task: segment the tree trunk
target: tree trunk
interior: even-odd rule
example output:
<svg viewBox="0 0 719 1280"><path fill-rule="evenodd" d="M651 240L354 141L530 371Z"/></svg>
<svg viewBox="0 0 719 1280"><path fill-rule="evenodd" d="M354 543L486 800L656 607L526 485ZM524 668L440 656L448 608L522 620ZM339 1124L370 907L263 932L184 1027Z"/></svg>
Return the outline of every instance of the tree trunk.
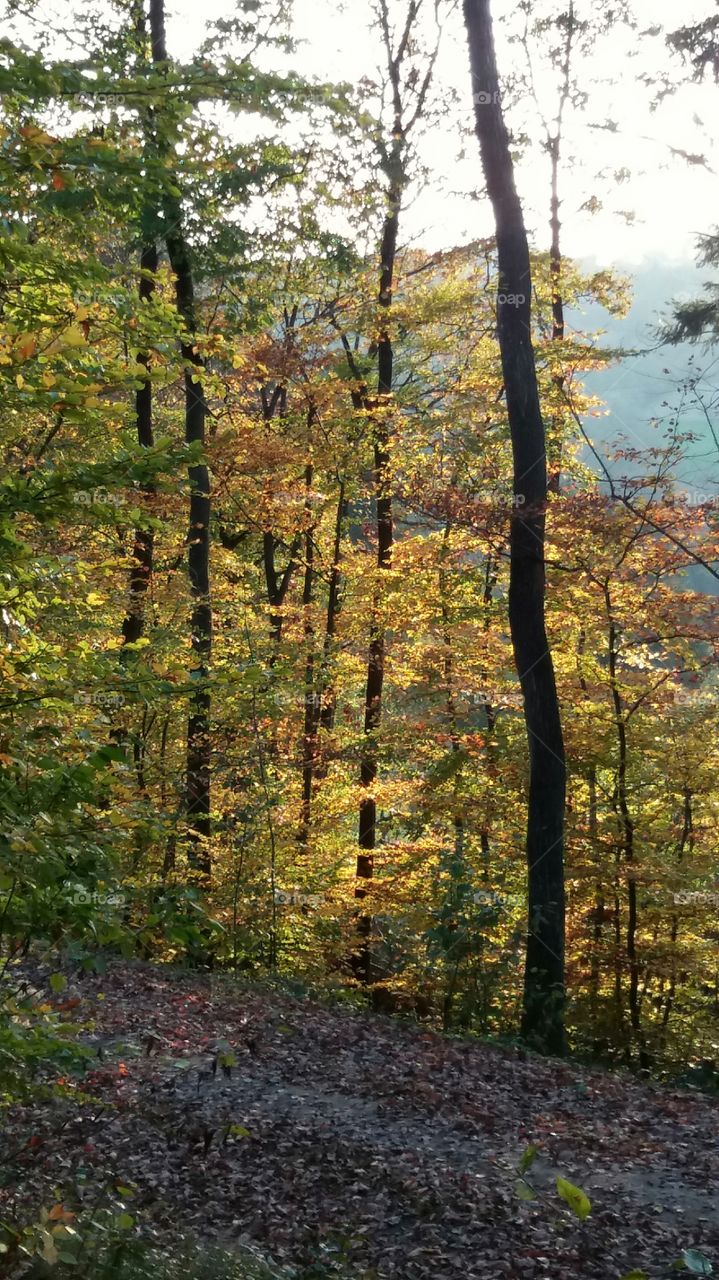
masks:
<svg viewBox="0 0 719 1280"><path fill-rule="evenodd" d="M378 775L378 732L381 720L385 657L385 628L383 618L382 590L378 588L372 607L365 699L364 738L360 774L361 785L365 793L360 802L359 816L356 899L363 900L367 892L362 882L373 878L377 807L373 789ZM393 385L393 349L388 331L384 329L377 344L378 378L373 426L374 440L374 484L376 507L377 561L378 569L385 573L391 568L393 547L393 519L390 469L388 412ZM401 196L399 188L390 191L381 244L379 306L387 310L391 307ZM354 974L364 983L371 982L371 959L370 950L371 914L362 914L358 922L359 946L353 961Z"/></svg>
<svg viewBox="0 0 719 1280"><path fill-rule="evenodd" d="M570 0L566 17L563 63L563 81L554 131L547 139L551 170L550 211L550 269L552 317L552 338L554 342L563 341L565 334L564 309L562 281L562 258L560 236L559 166L562 141L562 126L564 109L569 98L571 89L570 76L575 29L574 0ZM562 443L561 435L554 442L553 455L550 459L548 486L549 491L556 494L560 493L562 458ZM565 378L559 371L553 378L559 402L563 394ZM557 414L559 429L561 433L561 417Z"/></svg>
<svg viewBox="0 0 719 1280"><path fill-rule="evenodd" d="M122 625L123 645L136 643L143 635L145 599L151 584L153 567L154 535L153 530L137 527L134 534L133 561L129 577L129 598L127 612ZM152 390L150 375L150 357L148 351L140 351L137 356L138 374L142 384L135 393L135 413L138 444L143 448L152 448L154 444ZM155 211L146 206L143 212L143 246L140 256L141 273L138 290L141 307L150 301L156 289L155 277L158 266L158 255L153 226ZM145 62L146 23L142 0L134 11L139 60ZM152 145L151 113L145 113L145 142L147 150ZM155 493L155 486L148 482L141 491L146 495Z"/></svg>
<svg viewBox="0 0 719 1280"><path fill-rule="evenodd" d="M438 572L438 580L442 626L443 652L443 680L445 691L445 707L452 753L458 753L461 748L458 726L454 683L455 669L451 622L450 599L446 563L450 548L451 524L449 520L445 525L439 559ZM461 769L454 771L454 793L455 801L453 818L455 862L459 865L464 857L465 835L465 826L459 799L461 779ZM484 861L484 842L482 846ZM483 828L482 835L486 834Z"/></svg>
<svg viewBox="0 0 719 1280"><path fill-rule="evenodd" d="M305 468L305 521L304 576L302 600L303 630L305 649L304 694L304 710L301 757L302 765L302 784L298 843L301 853L306 853L310 832L312 801L317 753L318 710L315 683L316 658L315 647L315 630L312 617L312 607L314 595L314 552L315 526L312 521L311 491L314 471L311 459ZM311 431L314 412L311 407L308 418L308 427Z"/></svg>
<svg viewBox="0 0 719 1280"><path fill-rule="evenodd" d="M209 533L211 502L209 468L202 462L189 467L190 497L188 544L188 576L193 605L191 620L192 643L196 664L192 674L194 688L188 717L185 803L190 839L189 860L191 869L204 883L209 879L211 868L209 845L211 764L210 759L210 719L211 701L208 683L212 644L212 615L209 566ZM203 361L195 346L196 322L193 272L189 250L184 234L181 200L166 192L163 198L166 246L171 267L175 275L176 303L185 328L181 340L181 352L184 364L185 414L185 442L205 446L206 406L202 381ZM167 63L164 22L164 0L149 0L153 63Z"/></svg>
<svg viewBox="0 0 719 1280"><path fill-rule="evenodd" d="M483 688L483 701L486 725L486 751L488 770L492 776L496 770L494 733L497 719L497 711L491 702L487 686L489 673L486 668L481 668L481 677ZM492 602L492 595L497 573L491 552L488 552L485 565L485 575L483 595L484 618L483 627L485 634L489 632L491 621L490 609ZM486 884L490 880L490 812L485 811L480 832L480 844L482 856L482 879Z"/></svg>
<svg viewBox="0 0 719 1280"><path fill-rule="evenodd" d="M529 792L527 836L529 918L522 1018L522 1037L547 1052L562 1053L565 1048L564 1017L564 890L563 857L566 772L557 691L546 633L544 608L545 574L544 548L547 475L544 426L541 414L531 332L531 274L526 229L514 181L513 164L500 99L489 0L464 0L477 131L486 182L495 217L499 273L498 334L513 455L513 507L510 538L509 620L516 665L522 689L529 748Z"/></svg>
<svg viewBox="0 0 719 1280"><path fill-rule="evenodd" d="M632 1033L638 1048L640 1066L649 1066L641 1022L639 991L640 964L637 946L638 912L635 855L635 829L629 807L627 777L628 767L628 750L623 701L618 683L617 670L619 632L613 616L610 590L606 585L604 591L609 626L608 635L608 661L610 686L617 738L618 758L616 792L621 838L621 847L627 883L627 900L628 904L626 942L626 951L629 970L629 1014Z"/></svg>
<svg viewBox="0 0 719 1280"><path fill-rule="evenodd" d="M675 910L672 915L671 926L671 973L669 987L664 1007L661 1025L661 1045L664 1050L666 1043L668 1023L671 1015L676 995L677 985L677 946L679 931L679 923L678 916ZM692 799L692 792L686 782L683 788L683 824L677 848L677 866L681 867L687 845L692 848L694 827L693 822Z"/></svg>
<svg viewBox="0 0 719 1280"><path fill-rule="evenodd" d="M341 584L341 574L340 565L342 546L342 532L347 513L347 502L345 494L345 484L343 479L339 487L335 524L332 565L329 577L325 631L323 646L321 692L320 726L327 731L331 731L334 726L336 705L336 697L331 673L332 653L340 606Z"/></svg>
<svg viewBox="0 0 719 1280"><path fill-rule="evenodd" d="M151 529L137 527L134 534L133 555L133 564L130 570L128 610L123 622L122 631L124 644L133 644L142 637L144 626L144 604L152 579L154 544L154 535ZM137 358L142 386L136 392L135 400L137 439L142 448L152 448L154 441L152 411L152 389L149 372L150 360L147 352L139 352ZM139 285L139 296L142 303L149 302L155 290L154 275L157 271L158 257L155 244L149 244L142 250L140 263L142 274ZM155 492L155 486L149 483L143 486L143 493L149 495Z"/></svg>

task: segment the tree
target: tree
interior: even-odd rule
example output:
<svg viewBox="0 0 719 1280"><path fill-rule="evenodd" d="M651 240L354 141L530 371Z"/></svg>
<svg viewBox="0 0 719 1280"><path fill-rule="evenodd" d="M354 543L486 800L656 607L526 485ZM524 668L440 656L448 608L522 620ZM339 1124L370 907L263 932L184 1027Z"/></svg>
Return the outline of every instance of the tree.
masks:
<svg viewBox="0 0 719 1280"><path fill-rule="evenodd" d="M409 0L403 23L393 32L388 0L378 0L377 15L382 37L390 105L388 138L378 137L381 169L386 180L386 207L380 240L377 333L370 348L377 361L377 397L369 397L363 378L360 382L362 407L371 414L373 441L377 552L377 566L382 576L391 570L394 538L392 503L392 461L391 456L394 353L390 322L402 203L410 180L409 145L413 130L422 117L432 79L441 34L438 23L439 0L435 0L434 14L437 27L434 43L422 59L416 57L417 22L423 0ZM366 897L365 881L372 879L377 831L377 804L373 789L378 773L378 733L381 725L385 661L386 623L382 615L382 588L380 583L371 609L364 717L364 739L360 772L363 794L359 808L356 898L361 901ZM356 974L365 983L371 982L371 914L365 913L359 919L360 945L352 963Z"/></svg>
<svg viewBox="0 0 719 1280"><path fill-rule="evenodd" d="M566 770L558 701L544 618L545 566L544 558L547 475L545 444L531 334L531 275L528 244L521 206L515 187L512 160L502 108L488 0L465 0L464 11L468 38L476 125L487 188L494 212L499 273L497 327L513 453L513 508L510 539L509 616L516 666L522 690L529 748L530 774L527 825L528 907L529 915L522 1024L523 1036L552 1053L564 1052L564 886L563 859Z"/></svg>

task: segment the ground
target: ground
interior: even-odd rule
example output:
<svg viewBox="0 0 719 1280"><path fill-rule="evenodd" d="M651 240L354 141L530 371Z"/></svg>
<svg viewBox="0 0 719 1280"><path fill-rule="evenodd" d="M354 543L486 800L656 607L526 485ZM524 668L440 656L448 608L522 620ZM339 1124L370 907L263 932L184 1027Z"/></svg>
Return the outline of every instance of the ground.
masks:
<svg viewBox="0 0 719 1280"><path fill-rule="evenodd" d="M669 1276L681 1250L696 1250L719 1267L719 1107L704 1095L437 1034L406 1023L239 986L228 979L192 976L158 966L117 964L102 976L84 975L54 999L76 1020L95 1024L86 1036L95 1056L82 1088L89 1099L80 1102L72 1082L64 1098L13 1107L3 1118L0 1220L26 1221L59 1199L73 1212L94 1201L102 1185L131 1185L135 1227L162 1240L181 1228L208 1242L251 1241L298 1276L345 1275L364 1280L477 1280L490 1276L523 1280L617 1280L635 1269L655 1280ZM583 1189L592 1201L591 1214L579 1222L556 1193L557 1173ZM518 1196L516 1164L530 1143L540 1152L527 1177L539 1194L531 1203Z"/></svg>

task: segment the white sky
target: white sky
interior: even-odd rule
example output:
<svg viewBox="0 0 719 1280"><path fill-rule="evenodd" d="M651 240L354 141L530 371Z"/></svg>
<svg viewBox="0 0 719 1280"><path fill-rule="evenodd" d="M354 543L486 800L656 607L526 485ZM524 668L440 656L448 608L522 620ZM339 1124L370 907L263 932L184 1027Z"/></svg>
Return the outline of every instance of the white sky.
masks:
<svg viewBox="0 0 719 1280"><path fill-rule="evenodd" d="M561 175L563 250L571 256L594 259L601 265L630 264L661 255L673 261L693 258L695 236L719 221L719 149L710 129L719 109L719 86L686 84L653 112L650 89L637 81L642 72L671 67L675 79L687 78L678 61L667 53L663 40L617 28L609 38L602 39L592 60L582 70L581 88L590 96L586 110L568 115L566 158ZM404 233L430 247L462 242L490 232L491 222L486 201L477 202L465 194L482 185L477 141L459 138L459 121L467 122L471 112L469 73L460 6L446 23L438 74L439 83L453 86L462 96L459 116L449 114L423 142L423 159L432 169L432 179L403 221ZM364 76L374 77L383 55L370 4L344 4L339 0L295 0L294 33L303 43L291 61L298 71L329 81L357 81ZM519 164L517 179L536 248L548 247L548 162L535 145ZM204 0L201 11L194 0L168 0L168 47L177 56L191 56L199 41L204 22L232 8L231 0ZM691 0L679 7L671 0L631 0L640 31L659 23L671 29L711 12L710 0ZM516 21L517 7L513 0L494 0L500 75L513 74L520 51L506 42L505 21ZM543 108L551 114L554 99L550 80L537 65L534 78ZM706 156L712 172L671 155L670 146ZM605 206L599 213L580 212L581 204L595 194ZM619 133L611 134L586 127L610 119L619 123ZM631 171L631 179L620 185L610 175L623 167ZM524 123L509 107L509 122L516 128ZM635 213L635 223L628 226L621 210ZM463 141L466 156L459 164L456 158ZM602 169L609 170L609 178L594 177ZM399 13L405 10L404 0L395 0Z"/></svg>
<svg viewBox="0 0 719 1280"><path fill-rule="evenodd" d="M591 58L581 65L579 84L589 99L584 111L569 111L560 183L563 253L602 266L629 266L661 257L673 262L693 260L696 235L719 222L719 142L711 135L719 107L719 84L692 85L678 59L668 53L663 38L645 34L653 24L670 30L713 12L710 0L628 0L637 21L634 32L617 25L608 36L599 38ZM446 21L436 78L439 91L447 86L459 93L458 107L448 110L422 141L421 155L432 176L402 220L403 238L430 248L461 243L492 232L488 201L473 199L470 193L482 185L477 139L459 134L472 123L472 107L467 53L459 0ZM371 0L294 0L294 34L300 45L287 64L306 76L330 82L376 78L384 56ZM510 92L504 102L510 129L528 132L532 139L518 163L517 181L533 243L538 250L548 248L548 161L539 143L537 112L526 98L518 110ZM237 12L236 0L166 0L169 55L190 60L202 41L209 22ZM522 19L516 0L492 0L500 75L512 79L525 62L518 46L506 38ZM56 34L50 44L59 57L68 13L83 14L81 0L42 0L23 34L36 35L43 24ZM641 82L640 75L668 69L682 87L653 111L651 89ZM538 60L532 68L541 108L551 117L556 99L552 79ZM532 13L559 11L568 0L532 0ZM710 169L690 164L671 152L672 147L705 156ZM592 195L603 203L600 212L581 211L582 204ZM616 134L589 127L609 120L619 123ZM391 11L403 16L408 0L390 0ZM579 13L585 12L592 0L573 0ZM612 175L626 169L632 175L621 184ZM422 12L431 13L433 0L422 0ZM622 211L635 214L630 226ZM453 0L439 0L448 10ZM601 14L603 0L593 1Z"/></svg>

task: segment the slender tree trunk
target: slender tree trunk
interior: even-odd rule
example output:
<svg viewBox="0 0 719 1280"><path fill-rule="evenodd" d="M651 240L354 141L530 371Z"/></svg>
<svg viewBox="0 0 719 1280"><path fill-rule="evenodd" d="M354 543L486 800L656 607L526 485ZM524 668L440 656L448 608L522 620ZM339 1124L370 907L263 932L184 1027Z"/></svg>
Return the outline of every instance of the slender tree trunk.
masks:
<svg viewBox="0 0 719 1280"><path fill-rule="evenodd" d="M618 748L617 785L617 805L620 823L623 860L627 882L627 908L626 952L629 970L629 1017L633 1035L639 1051L640 1066L645 1067L649 1065L642 1028L639 994L640 964L637 945L638 913L635 848L635 830L628 799L628 748L623 701L618 683L617 672L619 632L614 619L609 589L606 585L604 592L609 624L608 637L608 655L609 677Z"/></svg>
<svg viewBox="0 0 719 1280"><path fill-rule="evenodd" d="M587 768L588 802L588 829L592 863L596 867L595 896L592 925L589 990L590 1016L595 1054L600 1052L598 1025L601 969L601 952L605 905L602 871L602 861L598 838L597 767L592 761ZM583 627L579 635L577 652L579 683L584 697L588 697L588 686L582 667L582 660L586 646L586 635Z"/></svg>
<svg viewBox="0 0 719 1280"><path fill-rule="evenodd" d="M372 607L365 699L364 734L360 779L364 794L360 802L359 816L356 899L363 900L367 891L363 882L373 878L376 835L377 808L374 787L378 773L378 733L381 721L385 660L385 626L383 616L383 591L379 586ZM373 426L374 440L374 484L376 508L377 566L384 573L391 569L393 548L393 521L389 448L390 434L388 417L393 386L393 350L389 332L384 329L377 344L378 378ZM390 191L381 244L379 306L387 311L391 308L401 196L401 188ZM354 974L364 983L371 982L371 914L363 913L358 920L359 947L353 961Z"/></svg>
<svg viewBox="0 0 719 1280"><path fill-rule="evenodd" d="M552 320L552 338L554 342L563 341L565 335L564 306L562 280L562 257L560 237L561 225L560 219L559 170L562 141L562 125L564 109L570 94L570 75L575 26L573 0L570 0L566 16L563 64L563 81L554 131L547 139L547 147L550 158L550 269ZM560 436L554 443L550 460L548 483L549 491L556 494L560 492L562 457L562 441ZM553 378L558 400L561 404L565 378L559 371Z"/></svg>
<svg viewBox="0 0 719 1280"><path fill-rule="evenodd" d="M443 680L445 691L445 704L452 753L460 752L460 744L454 683L455 679L449 591L448 586L446 562L450 547L451 524L449 520L445 525L439 559L438 576L443 645ZM465 823L458 803L461 771L457 770L454 774L454 785L455 802L453 820L455 861L459 864L464 856L465 834Z"/></svg>
<svg viewBox="0 0 719 1280"><path fill-rule="evenodd" d="M551 169L550 225L551 229L550 260L550 269L552 316L552 339L555 343L564 339L564 313L561 274L562 268L562 259L560 241L560 231L558 183L558 174L560 150L560 136L558 132L549 142ZM549 470L548 491L559 494L561 481L562 450L561 439L553 442ZM564 377L560 372L552 377L559 397L563 391Z"/></svg>
<svg viewBox="0 0 719 1280"><path fill-rule="evenodd" d="M621 900L622 849L620 839L615 847L613 886L613 906L612 910L614 942L613 963L613 980L615 1017L619 1042L624 1046L624 1059L629 1060L629 1047L625 1029L623 973L622 923ZM621 833L621 824L619 812L616 779L610 803L618 828Z"/></svg>
<svg viewBox="0 0 719 1280"><path fill-rule="evenodd" d="M276 563L277 540L271 531L266 530L263 534L263 565L267 597L270 610L270 636L272 647L270 666L275 664L282 636L283 622L283 605L297 566L296 554L299 546L299 539L290 549L288 562L282 574L277 570Z"/></svg>
<svg viewBox="0 0 719 1280"><path fill-rule="evenodd" d="M277 659L283 628L283 605L297 567L297 553L300 543L300 538L294 540L289 550L289 557L286 567L281 573L278 569L276 556L279 544L272 530L265 530L263 534L262 555L266 591L269 608L271 651L269 665L273 667ZM268 429L277 413L281 418L286 415L287 399L286 387L280 383L275 386L272 392L264 385L260 390L263 422ZM295 312L287 319L290 328L294 322Z"/></svg>
<svg viewBox="0 0 719 1280"><path fill-rule="evenodd" d="M185 803L190 839L189 860L191 869L201 881L208 881L211 869L209 844L210 832L211 768L209 666L212 648L212 610L210 592L210 529L211 495L209 469L203 461L189 467L190 497L188 548L188 576L193 605L191 620L192 643L196 664L192 674L194 688L188 717ZM181 354L184 362L185 418L185 439L187 444L205 447L207 411L202 380L203 361L196 347L196 319L194 281L189 248L184 234L181 200L166 192L163 201L166 228L165 239L170 264L175 275L176 301L184 330L181 340ZM164 21L164 0L149 0L153 63L167 63Z"/></svg>
<svg viewBox="0 0 719 1280"><path fill-rule="evenodd" d="M510 554L509 616L515 661L523 693L530 766L527 842L529 920L522 1019L522 1037L548 1052L561 1054L565 1048L564 1017L564 885L563 860L566 772L557 692L545 626L545 517L547 486L545 440L531 336L531 274L526 228L514 181L513 164L501 105L489 0L464 0L477 131L486 182L495 217L499 273L498 333L514 464Z"/></svg>
<svg viewBox="0 0 719 1280"><path fill-rule="evenodd" d="M133 555L133 564L130 570L128 607L122 628L123 644L133 644L142 637L144 626L144 604L152 579L154 544L154 535L151 529L137 527L134 534ZM150 377L150 360L148 352L139 352L137 358L142 385L136 392L135 401L136 423L138 443L144 448L152 448L154 443L152 405L152 387ZM142 250L140 264L142 273L139 285L139 295L141 303L148 303L155 290L154 276L158 265L158 256L155 244L149 244ZM150 495L155 492L155 486L149 483L143 486L143 494Z"/></svg>
<svg viewBox="0 0 719 1280"><path fill-rule="evenodd" d="M595 1052L599 1052L599 1002L601 971L601 959L604 917L606 910L602 874L602 861L598 838L598 812L596 767L592 762L588 769L587 778L589 795L588 800L588 818L589 838L593 863L596 868L595 895L592 928L592 940L590 966L590 1013Z"/></svg>
<svg viewBox="0 0 719 1280"><path fill-rule="evenodd" d="M344 481L340 481L335 523L332 563L329 577L325 631L323 646L321 692L320 726L329 733L334 727L336 707L336 697L331 671L334 644L341 599L341 572L342 532L347 513L346 491Z"/></svg>
<svg viewBox="0 0 719 1280"><path fill-rule="evenodd" d="M482 667L481 676L484 696L483 700L487 733L486 746L488 769L491 774L495 768L495 745L494 734L497 717L496 708L492 705L487 688L489 671ZM483 629L486 635L491 626L490 608L493 596L493 590L496 580L496 570L491 553L487 553L483 597L484 614ZM488 812L483 818L480 834L480 844L482 856L482 879L487 884L490 878L490 820Z"/></svg>
<svg viewBox="0 0 719 1280"><path fill-rule="evenodd" d="M676 996L677 982L677 945L679 930L679 923L678 916L675 910L672 915L671 922L671 972L669 986L664 1006L661 1027L661 1043L663 1049L666 1043L667 1029ZM692 848L694 825L693 827L692 793L689 787L685 782L683 789L683 818L682 829L677 848L677 866L681 867L687 845Z"/></svg>
<svg viewBox="0 0 719 1280"><path fill-rule="evenodd" d="M302 765L302 785L299 828L297 838L301 853L306 851L310 833L312 801L317 753L317 737L318 713L315 683L316 656L315 647L315 630L312 617L312 608L314 596L314 551L315 527L312 520L311 491L314 471L312 462L308 461L305 472L305 493L304 578L302 599L303 631L305 650L304 696L304 710L301 757ZM310 428L313 414L311 409L309 420Z"/></svg>
<svg viewBox="0 0 719 1280"><path fill-rule="evenodd" d="M152 579L154 548L154 535L151 529L137 527L134 534L133 561L129 576L129 598L127 612L122 625L123 645L134 644L141 638L144 628L145 599L150 589ZM146 450L154 446L152 389L149 351L140 351L137 356L138 374L141 384L135 395L135 413L138 444ZM142 223L144 245L140 255L140 277L138 291L141 308L149 303L155 292L158 255L153 228L155 211L145 206ZM146 56L145 45L147 31L143 0L134 9L134 16L139 58L143 64ZM145 147L148 151L152 146L152 115L149 111L145 116ZM147 482L141 491L148 496L155 493L155 485Z"/></svg>

